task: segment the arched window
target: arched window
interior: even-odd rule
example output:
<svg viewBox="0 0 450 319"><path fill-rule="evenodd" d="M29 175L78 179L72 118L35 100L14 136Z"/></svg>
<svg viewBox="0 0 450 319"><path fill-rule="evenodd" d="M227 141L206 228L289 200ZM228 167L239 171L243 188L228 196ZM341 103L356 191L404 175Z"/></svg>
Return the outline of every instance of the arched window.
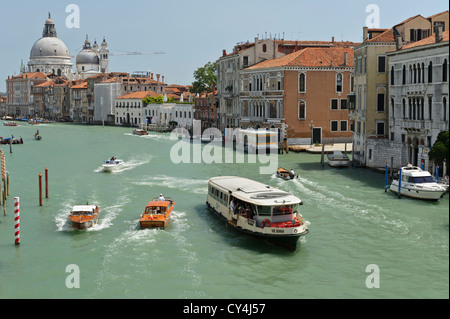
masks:
<svg viewBox="0 0 450 319"><path fill-rule="evenodd" d="M336 92L342 92L343 90L343 77L342 73L338 73L336 76Z"/></svg>
<svg viewBox="0 0 450 319"><path fill-rule="evenodd" d="M447 119L447 99L445 96L443 99L443 121L446 121Z"/></svg>
<svg viewBox="0 0 450 319"><path fill-rule="evenodd" d="M394 68L392 65L391 69L390 80L390 84L393 85L394 85Z"/></svg>
<svg viewBox="0 0 450 319"><path fill-rule="evenodd" d="M406 67L407 66L403 65L402 74L402 84L405 85L406 83Z"/></svg>
<svg viewBox="0 0 450 319"><path fill-rule="evenodd" d="M306 77L305 73L300 73L299 76L299 92L302 93L306 92Z"/></svg>
<svg viewBox="0 0 450 319"><path fill-rule="evenodd" d="M305 101L299 101L298 110L298 118L299 120L303 120L306 119L306 106Z"/></svg>
<svg viewBox="0 0 450 319"><path fill-rule="evenodd" d="M404 98L402 101L402 118L405 119L406 119L406 102Z"/></svg>

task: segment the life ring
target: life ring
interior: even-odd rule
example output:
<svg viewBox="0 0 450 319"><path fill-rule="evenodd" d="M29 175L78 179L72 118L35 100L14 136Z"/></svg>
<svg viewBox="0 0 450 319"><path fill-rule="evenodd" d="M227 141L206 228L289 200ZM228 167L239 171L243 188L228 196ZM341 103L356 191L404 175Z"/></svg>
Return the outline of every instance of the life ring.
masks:
<svg viewBox="0 0 450 319"><path fill-rule="evenodd" d="M266 228L265 227L270 225L270 221L268 219L264 219L261 224L262 228Z"/></svg>

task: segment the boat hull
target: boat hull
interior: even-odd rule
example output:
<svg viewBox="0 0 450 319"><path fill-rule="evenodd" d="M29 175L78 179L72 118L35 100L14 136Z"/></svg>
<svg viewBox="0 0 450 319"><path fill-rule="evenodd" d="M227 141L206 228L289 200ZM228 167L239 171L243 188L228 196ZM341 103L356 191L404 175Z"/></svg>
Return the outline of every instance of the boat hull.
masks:
<svg viewBox="0 0 450 319"><path fill-rule="evenodd" d="M239 232L253 237L262 240L272 243L285 248L291 251L296 251L298 246L299 238L309 233L308 228L303 224L298 227L265 227L261 229L260 227L252 226L248 227L250 221L246 218L238 218L235 222L233 219L229 220L207 202L208 209L229 225L230 225Z"/></svg>
<svg viewBox="0 0 450 319"><path fill-rule="evenodd" d="M77 221L76 219L68 217L70 222L72 227L77 230L83 230L94 227L94 226L98 224L98 216L95 217L89 220Z"/></svg>
<svg viewBox="0 0 450 319"><path fill-rule="evenodd" d="M438 201L445 193L445 189L437 189L439 188L431 189L427 189L419 188L406 184L405 186L401 186L400 195L418 199L429 200ZM398 181L393 181L390 187L390 191L394 192L394 193L398 194Z"/></svg>

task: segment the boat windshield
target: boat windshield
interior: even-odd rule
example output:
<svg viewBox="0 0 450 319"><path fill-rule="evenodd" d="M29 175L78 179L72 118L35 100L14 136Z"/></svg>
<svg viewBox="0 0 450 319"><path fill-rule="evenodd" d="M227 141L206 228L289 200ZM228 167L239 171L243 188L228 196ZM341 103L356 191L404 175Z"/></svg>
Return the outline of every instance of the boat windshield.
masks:
<svg viewBox="0 0 450 319"><path fill-rule="evenodd" d="M165 214L166 210L166 207L152 206L151 207L147 207L145 211L145 214Z"/></svg>
<svg viewBox="0 0 450 319"><path fill-rule="evenodd" d="M273 214L274 216L281 215L291 214L293 213L295 209L294 205L286 205L282 206L279 206L273 207Z"/></svg>
<svg viewBox="0 0 450 319"><path fill-rule="evenodd" d="M434 181L432 177L430 176L424 176L416 177L410 176L408 180L409 183L433 183Z"/></svg>

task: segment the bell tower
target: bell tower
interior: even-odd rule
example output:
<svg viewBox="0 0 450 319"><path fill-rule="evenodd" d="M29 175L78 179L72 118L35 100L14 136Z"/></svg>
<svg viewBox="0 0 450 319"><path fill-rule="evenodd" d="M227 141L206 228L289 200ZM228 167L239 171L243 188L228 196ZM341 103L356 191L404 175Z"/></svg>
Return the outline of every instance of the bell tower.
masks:
<svg viewBox="0 0 450 319"><path fill-rule="evenodd" d="M46 21L43 32L43 37L57 37L57 35L55 25L52 19L51 20L51 15L49 12L49 17Z"/></svg>
<svg viewBox="0 0 450 319"><path fill-rule="evenodd" d="M109 55L110 51L109 51L107 43L104 37L102 44L101 43L101 48L99 53L100 57L100 71L103 73L109 73Z"/></svg>

